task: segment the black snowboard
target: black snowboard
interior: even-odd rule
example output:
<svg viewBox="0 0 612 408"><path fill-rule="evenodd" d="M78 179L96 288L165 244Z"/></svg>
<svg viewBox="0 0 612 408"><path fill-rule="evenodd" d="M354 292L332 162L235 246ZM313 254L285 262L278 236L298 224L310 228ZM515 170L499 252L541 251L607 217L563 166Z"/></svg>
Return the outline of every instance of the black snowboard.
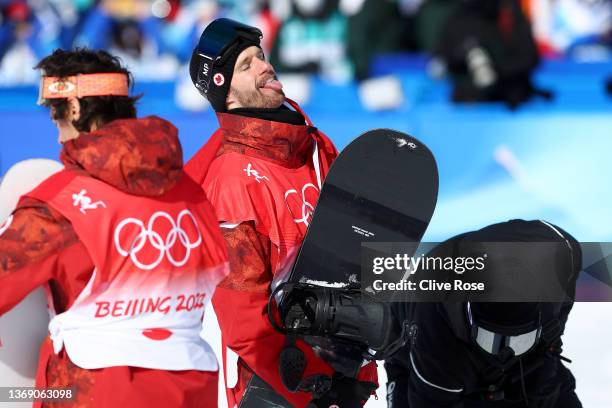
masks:
<svg viewBox="0 0 612 408"><path fill-rule="evenodd" d="M429 149L417 139L402 133L387 129L378 129L367 132L356 139L345 148L334 162L324 182L311 222L295 264L288 279L288 283L306 283L315 285L336 287L340 284L358 288L360 284L362 242L419 242L423 236L435 209L438 191L438 173L435 160ZM305 336L305 340L339 372L351 371L350 367L359 367L362 361L362 350L352 349L350 345L332 338ZM285 293L279 301L279 309L284 316L284 306Z"/></svg>

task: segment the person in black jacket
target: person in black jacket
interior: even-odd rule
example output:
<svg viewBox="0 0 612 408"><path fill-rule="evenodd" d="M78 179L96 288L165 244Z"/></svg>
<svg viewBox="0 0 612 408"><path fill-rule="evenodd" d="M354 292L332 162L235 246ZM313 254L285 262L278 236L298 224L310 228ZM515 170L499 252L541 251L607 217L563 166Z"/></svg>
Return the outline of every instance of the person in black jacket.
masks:
<svg viewBox="0 0 612 408"><path fill-rule="evenodd" d="M561 337L572 306L577 276L581 268L581 250L576 240L560 228L546 222L514 220L492 225L481 230L463 234L446 241L430 252L428 256L466 256L470 246L465 242L511 242L528 243L527 247L547 242L558 242L558 250L553 252L534 251L518 260L505 257L489 259L487 273L501 277L512 287L509 276L521 280L520 275L536 274L546 277L552 286L563 287L569 300L554 302L531 301L510 303L458 301L397 303L395 309L397 320L409 322L409 343L384 364L388 375L388 407L432 408L449 407L455 408L483 407L576 408L582 406L575 392L575 379L563 362ZM549 288L540 288L543 294Z"/></svg>

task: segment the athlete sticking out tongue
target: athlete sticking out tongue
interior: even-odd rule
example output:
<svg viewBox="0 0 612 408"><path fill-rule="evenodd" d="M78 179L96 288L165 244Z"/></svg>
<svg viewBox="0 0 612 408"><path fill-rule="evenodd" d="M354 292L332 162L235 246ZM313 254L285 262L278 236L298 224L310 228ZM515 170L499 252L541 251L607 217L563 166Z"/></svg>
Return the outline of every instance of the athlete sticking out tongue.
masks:
<svg viewBox="0 0 612 408"><path fill-rule="evenodd" d="M286 98L273 68L265 59L260 46L261 30L227 19L217 19L205 29L192 55L190 73L195 86L216 111L220 126L207 143L187 164L186 171L202 185L215 210L227 243L231 274L221 283L213 302L222 332L229 406L251 407L260 406L303 407L310 403L323 406L323 401L345 407L344 401L367 400L376 378L376 368L372 363L361 370L358 381L351 379L338 379L327 394L313 399L314 387L301 387L306 391L291 392L284 386L279 369L279 358L287 339L273 328L268 320L266 310L271 288L287 277L303 239L324 178L337 152L330 140L312 124L296 103ZM307 363L303 381L317 375L334 376L334 370L316 355L308 345L298 340L297 345L304 352Z"/></svg>

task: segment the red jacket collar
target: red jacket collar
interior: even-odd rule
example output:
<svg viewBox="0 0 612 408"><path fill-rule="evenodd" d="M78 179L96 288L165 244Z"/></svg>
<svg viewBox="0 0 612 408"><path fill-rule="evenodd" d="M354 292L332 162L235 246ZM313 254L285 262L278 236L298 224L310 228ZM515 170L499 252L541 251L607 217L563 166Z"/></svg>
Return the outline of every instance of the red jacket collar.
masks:
<svg viewBox="0 0 612 408"><path fill-rule="evenodd" d="M304 165L312 153L314 140L312 135L317 129L307 125L293 125L285 123L254 118L228 113L217 113L223 140L223 144L217 155L231 152L235 152L268 160L287 167L294 168Z"/></svg>
<svg viewBox="0 0 612 408"><path fill-rule="evenodd" d="M185 166L185 170L198 184L203 184L209 169L210 165L216 157L223 153L227 153L229 149L234 148L247 149L241 147L239 144L225 143L223 136L224 132L223 129L219 129L212 135L208 141ZM295 102L287 99L290 104L305 117L306 121L309 126L304 126L311 135L317 144L319 160L323 176L327 173L332 162L338 153L330 139L317 129L312 126L308 118ZM304 128L301 126L295 126L298 128ZM220 123L224 119L220 118Z"/></svg>

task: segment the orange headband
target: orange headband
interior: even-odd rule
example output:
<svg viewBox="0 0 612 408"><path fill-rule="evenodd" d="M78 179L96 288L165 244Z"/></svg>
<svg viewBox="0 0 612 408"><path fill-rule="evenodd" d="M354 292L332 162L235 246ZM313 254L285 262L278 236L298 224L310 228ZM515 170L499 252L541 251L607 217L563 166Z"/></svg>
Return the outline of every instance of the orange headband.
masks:
<svg viewBox="0 0 612 408"><path fill-rule="evenodd" d="M54 99L74 97L79 98L89 96L128 96L128 78L126 74L120 73L98 73L96 74L81 74L64 78L47 76L42 76L41 81L39 99L39 104L45 99Z"/></svg>

